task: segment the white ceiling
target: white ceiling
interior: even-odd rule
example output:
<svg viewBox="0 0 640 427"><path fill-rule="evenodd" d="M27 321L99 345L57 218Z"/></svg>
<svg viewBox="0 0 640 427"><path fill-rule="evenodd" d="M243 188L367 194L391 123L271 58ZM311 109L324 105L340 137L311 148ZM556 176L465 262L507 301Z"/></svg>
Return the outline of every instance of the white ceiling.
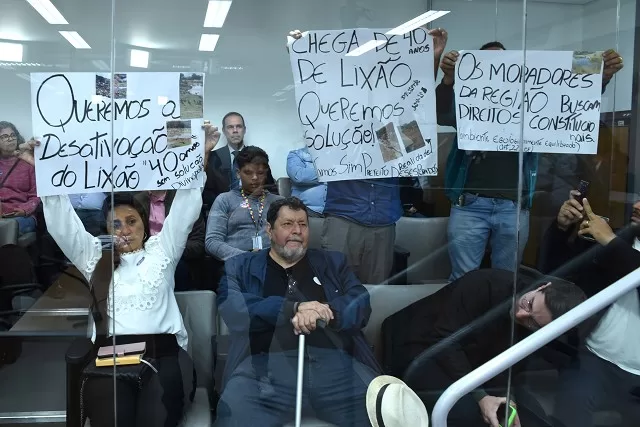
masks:
<svg viewBox="0 0 640 427"><path fill-rule="evenodd" d="M382 0L234 0L223 29L203 29L203 22L208 0L51 0L67 20L69 25L50 25L24 0L3 0L0 16L0 39L25 41L25 63L60 64L63 71L88 71L93 69L94 60L110 65L112 41L112 8L114 4L113 32L115 41L115 68L122 70L128 67L128 51L132 46L151 49L151 69L166 71L182 68L200 72L205 62L211 72L220 72L260 64L269 64L283 46L285 33L292 28L346 28L358 26L383 27L395 26L423 12L428 2L424 0L398 0L394 2ZM82 51L74 49L58 34L58 30L76 30L93 49ZM220 33L221 37L214 53L205 53L197 51L200 35L204 32ZM594 0L528 0L538 2L584 5ZM447 0L448 4L466 5L469 0ZM473 2L495 4L495 0L472 0ZM513 4L524 0L497 0Z"/></svg>

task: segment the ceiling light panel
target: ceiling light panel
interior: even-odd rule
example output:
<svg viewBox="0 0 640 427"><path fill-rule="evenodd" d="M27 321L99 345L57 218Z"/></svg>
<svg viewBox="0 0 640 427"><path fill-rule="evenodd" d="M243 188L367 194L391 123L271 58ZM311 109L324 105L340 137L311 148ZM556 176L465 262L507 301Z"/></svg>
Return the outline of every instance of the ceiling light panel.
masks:
<svg viewBox="0 0 640 427"><path fill-rule="evenodd" d="M10 43L0 42L0 61L18 62L22 62L23 58L23 45L18 43Z"/></svg>
<svg viewBox="0 0 640 427"><path fill-rule="evenodd" d="M386 41L380 40L371 40L346 54L345 56L359 56L367 52L368 51L386 43Z"/></svg>
<svg viewBox="0 0 640 427"><path fill-rule="evenodd" d="M87 42L75 31L58 31L71 45L77 49L91 49Z"/></svg>
<svg viewBox="0 0 640 427"><path fill-rule="evenodd" d="M216 46L219 39L219 35L215 34L202 34L200 39L199 50L202 51L213 52Z"/></svg>
<svg viewBox="0 0 640 427"><path fill-rule="evenodd" d="M232 1L228 0L211 0L208 4L204 22L204 27L211 28L222 28L226 18L231 6Z"/></svg>
<svg viewBox="0 0 640 427"><path fill-rule="evenodd" d="M52 4L50 0L25 0L50 24L57 25L65 25L69 23L66 20L56 7Z"/></svg>
<svg viewBox="0 0 640 427"><path fill-rule="evenodd" d="M451 12L449 11L429 11L404 23L386 32L386 35L402 35L422 26ZM386 41L380 40L372 40L346 54L345 56L359 56L377 47L386 43Z"/></svg>
<svg viewBox="0 0 640 427"><path fill-rule="evenodd" d="M422 26L451 12L449 11L429 11L390 30L385 34L389 35L402 35Z"/></svg>
<svg viewBox="0 0 640 427"><path fill-rule="evenodd" d="M140 68L148 68L149 58L149 52L140 50L132 49L130 55L130 66Z"/></svg>

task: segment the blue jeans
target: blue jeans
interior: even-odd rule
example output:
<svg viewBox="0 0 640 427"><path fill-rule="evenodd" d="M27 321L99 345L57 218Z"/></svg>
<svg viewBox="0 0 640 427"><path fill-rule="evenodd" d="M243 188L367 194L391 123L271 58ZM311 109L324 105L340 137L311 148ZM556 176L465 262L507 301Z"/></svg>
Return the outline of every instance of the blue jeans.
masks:
<svg viewBox="0 0 640 427"><path fill-rule="evenodd" d="M294 420L295 412L297 369L297 350L278 353L263 354L247 357L236 369L224 389L218 406L216 427L244 426L279 427ZM303 406L305 415L310 409L314 417L341 427L351 427L370 426L366 410L365 398L368 385L377 375L372 369L360 363L343 351L307 347L303 379ZM254 366L267 364L268 368L268 376L258 380Z"/></svg>
<svg viewBox="0 0 640 427"><path fill-rule="evenodd" d="M27 233L35 232L36 228L36 220L32 215L27 217L16 217L12 218L18 222L19 230L19 236Z"/></svg>
<svg viewBox="0 0 640 427"><path fill-rule="evenodd" d="M491 247L491 268L515 271L520 262L529 234L529 210L519 208L516 202L510 200L493 198L487 198L465 193L465 201L464 206L452 205L448 226L448 235L449 253L452 266L451 281L456 279L471 271L480 267L488 242ZM520 218L520 226L519 233L516 227L516 219L519 212Z"/></svg>

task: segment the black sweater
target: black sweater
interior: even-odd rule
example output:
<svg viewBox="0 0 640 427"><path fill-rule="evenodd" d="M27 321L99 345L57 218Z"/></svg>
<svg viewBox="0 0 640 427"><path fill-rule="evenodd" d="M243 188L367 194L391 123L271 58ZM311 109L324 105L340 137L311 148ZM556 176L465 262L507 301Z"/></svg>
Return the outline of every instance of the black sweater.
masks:
<svg viewBox="0 0 640 427"><path fill-rule="evenodd" d="M540 271L571 281L578 286L590 297L596 294L623 277L640 267L640 253L633 248L633 242L640 229L635 226L629 226L617 232L617 237L605 246L579 238L575 233L575 226L569 228L566 232L560 229L555 220L545 234L540 250L539 263ZM605 309L585 321L580 327L578 341L573 341L574 345L578 346L582 344L585 337L591 332L606 310Z"/></svg>
<svg viewBox="0 0 640 427"><path fill-rule="evenodd" d="M445 309L443 309L434 326L428 333L426 341L435 353L434 358L439 366L453 382L458 380L488 361L506 350L512 345L512 329L513 321L510 314L513 291L514 273L508 271L489 269L472 272L451 283L451 293ZM486 386L503 386L507 385L506 373L502 373L488 382ZM515 342L527 332L518 326L513 342ZM487 394L481 389L473 393L477 401ZM522 282L518 282L516 291L521 292L526 285Z"/></svg>
<svg viewBox="0 0 640 427"><path fill-rule="evenodd" d="M579 238L574 233L575 226L565 231L561 230L555 220L545 234L541 247L539 268L542 272L566 279L581 287L589 298L604 289L611 284L640 267L640 252L636 251L632 245L637 233L635 226L630 226L617 232L617 237L604 247L596 243Z"/></svg>

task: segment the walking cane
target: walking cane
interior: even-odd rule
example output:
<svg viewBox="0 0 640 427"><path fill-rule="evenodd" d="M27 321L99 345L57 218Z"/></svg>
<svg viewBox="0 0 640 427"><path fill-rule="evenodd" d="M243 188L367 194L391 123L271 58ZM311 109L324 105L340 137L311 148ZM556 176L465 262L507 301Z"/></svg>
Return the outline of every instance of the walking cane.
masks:
<svg viewBox="0 0 640 427"><path fill-rule="evenodd" d="M301 427L302 396L303 386L304 361L305 339L305 334L301 333L299 336L298 361L297 375L296 394L295 423L295 427ZM316 327L322 329L326 328L326 323L323 319L316 322Z"/></svg>

